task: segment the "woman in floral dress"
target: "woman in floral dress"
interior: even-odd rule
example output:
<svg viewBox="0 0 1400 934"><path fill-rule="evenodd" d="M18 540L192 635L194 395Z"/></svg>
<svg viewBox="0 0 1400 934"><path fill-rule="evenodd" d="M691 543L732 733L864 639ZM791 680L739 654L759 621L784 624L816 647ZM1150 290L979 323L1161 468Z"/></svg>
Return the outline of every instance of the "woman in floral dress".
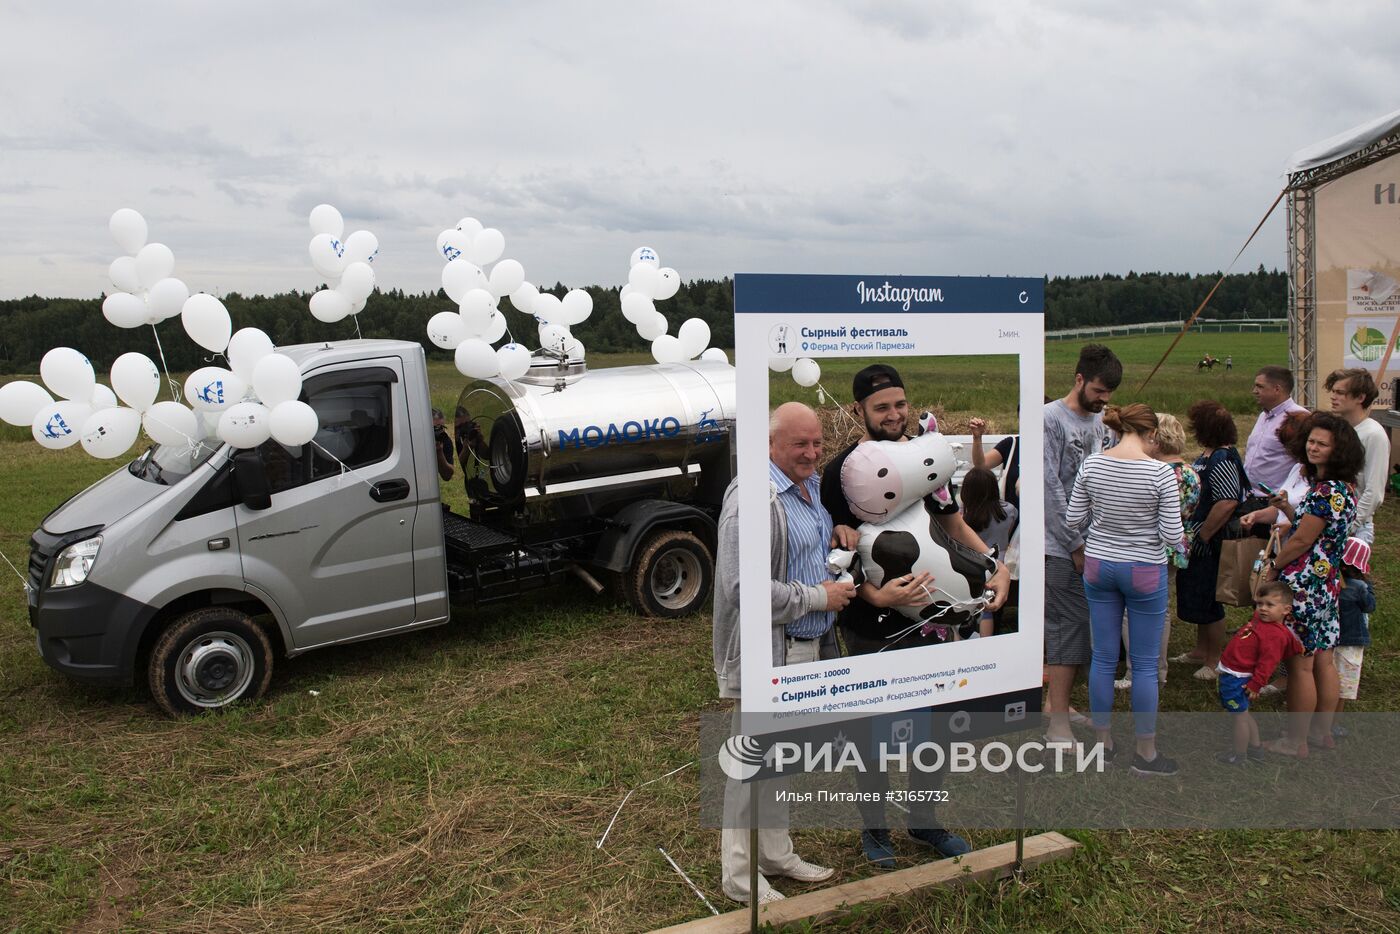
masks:
<svg viewBox="0 0 1400 934"><path fill-rule="evenodd" d="M1266 745L1271 751L1294 756L1307 756L1309 742L1316 746L1331 746L1331 721L1339 693L1338 674L1331 655L1339 636L1340 565L1348 528L1356 516L1355 480L1364 462L1364 450L1354 429L1344 419L1330 413L1314 412L1307 432L1295 438L1293 454L1300 462L1310 487L1296 512L1285 502L1284 513L1293 512L1291 534L1265 574L1267 579L1279 579L1294 589L1295 596L1290 625L1303 642L1305 653L1287 660L1289 725L1284 736Z"/></svg>

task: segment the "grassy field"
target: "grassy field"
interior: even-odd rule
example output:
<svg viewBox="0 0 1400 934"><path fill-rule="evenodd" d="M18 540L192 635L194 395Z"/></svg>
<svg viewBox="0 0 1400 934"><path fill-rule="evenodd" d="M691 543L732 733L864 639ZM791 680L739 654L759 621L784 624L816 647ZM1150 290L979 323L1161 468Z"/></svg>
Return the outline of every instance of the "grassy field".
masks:
<svg viewBox="0 0 1400 934"><path fill-rule="evenodd" d="M442 629L280 661L266 699L223 716L166 721L140 692L80 688L48 670L37 656L19 579L0 567L0 926L15 930L641 931L707 913L656 850L663 846L719 907L718 832L699 827L696 769L649 786L631 800L602 851L594 846L626 791L695 759L700 711L721 709L710 670L710 626L705 616L665 622L642 619L576 585L465 617ZM1034 871L1024 883L927 892L856 911L830 926L861 931L1400 930L1400 837L1391 832L1071 832L1085 846L1069 860ZM76 451L45 452L16 429L0 438L0 550L22 568L30 532L53 506L113 468ZM1177 414L1205 394L1247 417L1253 367L1287 358L1282 335L1211 335L1183 348L1140 399ZM1400 694L1395 587L1400 584L1400 509L1392 499L1381 512L1375 571L1380 597L1358 710L1396 709ZM852 831L799 831L803 856L836 867L844 882L867 874ZM1167 341L1156 337L1112 342L1129 366L1121 398L1129 399ZM1213 710L1211 691L1176 667L1163 693L1163 709ZM1047 393L1063 394L1077 347L1050 345ZM433 399L448 409L461 382L449 364L433 366ZM1204 351L1235 356L1234 372L1199 374L1185 362ZM1193 634L1185 625L1173 629L1172 652L1185 651ZM1010 832L969 833L975 846L1003 842ZM1260 770L1261 780L1288 781L1287 765Z"/></svg>

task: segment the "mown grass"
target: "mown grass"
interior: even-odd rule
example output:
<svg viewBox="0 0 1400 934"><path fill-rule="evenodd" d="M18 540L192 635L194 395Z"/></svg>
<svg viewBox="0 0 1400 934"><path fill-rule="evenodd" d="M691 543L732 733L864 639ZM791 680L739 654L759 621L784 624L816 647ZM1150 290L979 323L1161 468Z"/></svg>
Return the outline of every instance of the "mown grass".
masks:
<svg viewBox="0 0 1400 934"><path fill-rule="evenodd" d="M529 930L637 931L704 915L704 908L655 849L662 845L719 907L718 833L699 826L696 769L649 786L631 799L602 851L594 846L626 791L696 758L700 712L721 709L710 672L710 623L704 615L670 622L644 620L576 585L471 613L436 631L324 651L279 663L267 698L222 716L165 721L140 691L84 689L50 672L37 657L19 580L0 569L0 925L17 930ZM1070 859L1032 871L1026 882L930 891L853 911L825 927L863 931L1180 930L1400 930L1400 840L1393 832L1074 832L1085 846ZM0 550L23 568L28 534L54 505L112 468L76 451L49 453L9 437L0 444ZM1400 507L1385 505L1375 556L1380 605L1357 710L1395 709L1400 690L1394 587L1400 583ZM1212 353L1235 353L1234 374L1168 370L1146 396L1190 401L1204 385L1246 394L1251 367L1285 357L1283 338L1210 335ZM797 831L803 856L837 867L842 881L867 875L852 831ZM1211 690L1175 666L1162 697L1164 709L1214 710ZM1133 374L1147 371L1153 338L1114 342ZM1050 345L1050 393L1062 394L1075 349ZM450 406L461 380L440 361L432 366L434 401ZM1184 624L1173 630L1172 651L1184 651L1194 635ZM1003 842L1009 832L974 832L975 846Z"/></svg>

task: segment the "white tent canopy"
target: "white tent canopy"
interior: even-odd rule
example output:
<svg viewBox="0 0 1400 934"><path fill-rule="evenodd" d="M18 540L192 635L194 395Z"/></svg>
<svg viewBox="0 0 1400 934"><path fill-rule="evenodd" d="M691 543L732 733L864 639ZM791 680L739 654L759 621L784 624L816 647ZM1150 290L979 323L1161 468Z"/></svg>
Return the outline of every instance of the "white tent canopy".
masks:
<svg viewBox="0 0 1400 934"><path fill-rule="evenodd" d="M1284 173L1291 174L1324 165L1350 155L1400 130L1400 109L1391 113L1367 122L1332 137L1299 150L1292 155Z"/></svg>

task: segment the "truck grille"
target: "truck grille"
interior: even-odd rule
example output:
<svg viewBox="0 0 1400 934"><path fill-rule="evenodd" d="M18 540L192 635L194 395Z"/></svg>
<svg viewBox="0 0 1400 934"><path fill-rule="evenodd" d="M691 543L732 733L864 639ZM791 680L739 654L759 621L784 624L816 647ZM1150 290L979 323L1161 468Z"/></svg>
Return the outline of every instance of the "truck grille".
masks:
<svg viewBox="0 0 1400 934"><path fill-rule="evenodd" d="M46 551L37 538L30 538L30 554L28 566L28 582L33 592L37 593L42 587L47 570L54 555L53 551Z"/></svg>

